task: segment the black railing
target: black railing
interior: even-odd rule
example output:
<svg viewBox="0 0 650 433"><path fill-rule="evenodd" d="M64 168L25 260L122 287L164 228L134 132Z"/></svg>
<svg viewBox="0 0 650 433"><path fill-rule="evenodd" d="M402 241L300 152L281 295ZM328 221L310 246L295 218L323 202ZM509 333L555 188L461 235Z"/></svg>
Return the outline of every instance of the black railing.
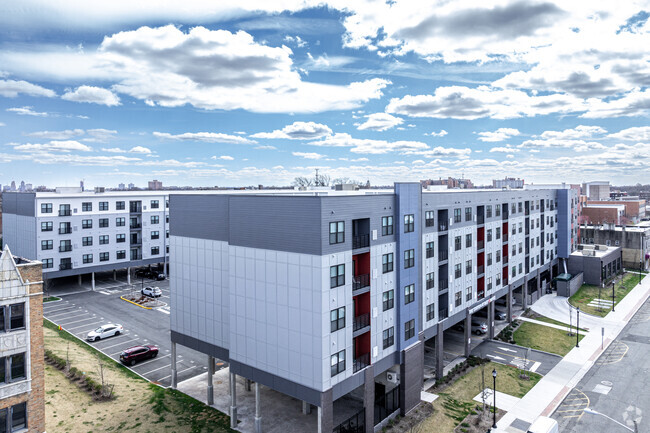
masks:
<svg viewBox="0 0 650 433"><path fill-rule="evenodd" d="M448 289L448 280L446 279L439 279L439 289L440 291Z"/></svg>
<svg viewBox="0 0 650 433"><path fill-rule="evenodd" d="M142 259L142 255L140 254L131 254L130 259L131 260L140 260Z"/></svg>
<svg viewBox="0 0 650 433"><path fill-rule="evenodd" d="M438 320L442 320L447 318L448 316L448 309L441 309L443 310L439 310L438 315Z"/></svg>
<svg viewBox="0 0 650 433"><path fill-rule="evenodd" d="M485 298L485 291L483 290L484 291L479 290L477 293L477 300L481 300L481 299Z"/></svg>
<svg viewBox="0 0 650 433"><path fill-rule="evenodd" d="M448 228L446 223L439 223L438 228L439 231L447 231Z"/></svg>
<svg viewBox="0 0 650 433"><path fill-rule="evenodd" d="M370 315L369 313L365 313L354 317L353 326L353 331L357 331L364 328L369 326L370 324Z"/></svg>
<svg viewBox="0 0 650 433"><path fill-rule="evenodd" d="M503 257L503 264L504 266L508 264L508 257L509 256L505 255Z"/></svg>
<svg viewBox="0 0 650 433"><path fill-rule="evenodd" d="M477 224L484 224L484 216L482 215L478 215L477 218Z"/></svg>
<svg viewBox="0 0 650 433"><path fill-rule="evenodd" d="M141 206L130 206L130 213L141 213L142 211L142 210Z"/></svg>
<svg viewBox="0 0 650 433"><path fill-rule="evenodd" d="M506 242L508 242L508 234L509 233L505 232L503 234L503 240L504 244Z"/></svg>
<svg viewBox="0 0 650 433"><path fill-rule="evenodd" d="M366 367L370 365L370 355L371 354L367 353L366 354L360 355L354 359L353 366L353 372L355 373Z"/></svg>
<svg viewBox="0 0 650 433"><path fill-rule="evenodd" d="M483 240L479 240L478 242L477 240L477 249L479 250L484 249L484 242Z"/></svg>
<svg viewBox="0 0 650 433"><path fill-rule="evenodd" d="M369 274L362 274L353 277L353 291L359 290L363 288L367 287L370 285L370 281Z"/></svg>
<svg viewBox="0 0 650 433"><path fill-rule="evenodd" d="M68 252L72 251L72 245L67 245L65 246L60 246L59 248L59 252Z"/></svg>
<svg viewBox="0 0 650 433"><path fill-rule="evenodd" d="M135 240L131 239L130 244L131 245L140 245L142 244L142 240L141 239L137 240Z"/></svg>
<svg viewBox="0 0 650 433"><path fill-rule="evenodd" d="M479 275L484 273L484 267L485 266L481 265L477 267L477 274Z"/></svg>
<svg viewBox="0 0 650 433"><path fill-rule="evenodd" d="M364 234L362 235L357 235L353 236L353 249L364 248L369 246L369 234Z"/></svg>
<svg viewBox="0 0 650 433"><path fill-rule="evenodd" d="M71 210L69 209L65 210L59 210L58 216L71 216Z"/></svg>
<svg viewBox="0 0 650 433"><path fill-rule="evenodd" d="M137 223L132 223L131 225L130 223L130 228L133 229L137 229L141 228L141 224Z"/></svg>
<svg viewBox="0 0 650 433"><path fill-rule="evenodd" d="M72 263L61 263L59 267L60 270L67 270L72 269Z"/></svg>
<svg viewBox="0 0 650 433"><path fill-rule="evenodd" d="M337 426L333 429L333 433L365 433L365 409L360 409L362 410Z"/></svg>
<svg viewBox="0 0 650 433"><path fill-rule="evenodd" d="M399 386L397 386L389 391L385 393L385 395L375 399L374 410L374 424L376 425L380 423L385 419L396 411L400 409L399 404Z"/></svg>
<svg viewBox="0 0 650 433"><path fill-rule="evenodd" d="M448 250L446 249L442 249L441 251L440 249L438 253L439 261L443 261L448 259Z"/></svg>
<svg viewBox="0 0 650 433"><path fill-rule="evenodd" d="M59 228L59 234L71 234L72 232L72 228L70 227L66 227L68 228Z"/></svg>

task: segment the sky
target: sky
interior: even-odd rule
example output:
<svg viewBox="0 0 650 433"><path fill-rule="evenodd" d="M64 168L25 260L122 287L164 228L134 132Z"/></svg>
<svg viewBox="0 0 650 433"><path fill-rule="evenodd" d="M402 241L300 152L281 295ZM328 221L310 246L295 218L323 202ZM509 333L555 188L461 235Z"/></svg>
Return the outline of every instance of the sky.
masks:
<svg viewBox="0 0 650 433"><path fill-rule="evenodd" d="M398 181L463 177L481 185L506 176L524 178L528 184L608 180L615 184L650 183L650 2L486 0L422 1L309 0L167 1L23 0L0 3L0 185L20 180L48 187L77 185L115 187L120 183L146 186L148 180L158 179L166 186L206 186L289 185L296 176L312 176L316 169L327 176L385 185Z"/></svg>

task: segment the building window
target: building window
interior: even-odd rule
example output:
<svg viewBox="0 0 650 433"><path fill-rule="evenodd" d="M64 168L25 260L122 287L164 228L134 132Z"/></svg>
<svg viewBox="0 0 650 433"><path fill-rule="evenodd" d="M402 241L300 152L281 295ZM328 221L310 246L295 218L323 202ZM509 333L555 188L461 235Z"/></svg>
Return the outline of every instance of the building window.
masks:
<svg viewBox="0 0 650 433"><path fill-rule="evenodd" d="M454 241L455 251L459 251L462 247L462 245L461 236L456 236Z"/></svg>
<svg viewBox="0 0 650 433"><path fill-rule="evenodd" d="M41 222L41 231L53 231L53 222L49 221L50 222Z"/></svg>
<svg viewBox="0 0 650 433"><path fill-rule="evenodd" d="M414 215L412 214L406 214L408 215L404 215L404 233L414 232Z"/></svg>
<svg viewBox="0 0 650 433"><path fill-rule="evenodd" d="M516 203L512 203L511 206L511 214L515 214L516 212Z"/></svg>
<svg viewBox="0 0 650 433"><path fill-rule="evenodd" d="M513 223L512 228L512 235L515 235L516 233L516 224Z"/></svg>
<svg viewBox="0 0 650 433"><path fill-rule="evenodd" d="M100 245L104 245L109 244L109 236L107 235L103 235L99 236L99 243Z"/></svg>
<svg viewBox="0 0 650 433"><path fill-rule="evenodd" d="M123 201L117 201L116 204L116 210L125 210L125 202Z"/></svg>
<svg viewBox="0 0 650 433"><path fill-rule="evenodd" d="M0 306L0 332L17 330L25 328L24 308L25 309L24 302L15 304Z"/></svg>
<svg viewBox="0 0 650 433"><path fill-rule="evenodd" d="M513 267L512 270L512 277L515 277L516 275L516 267Z"/></svg>
<svg viewBox="0 0 650 433"><path fill-rule="evenodd" d="M345 284L345 264L330 266L330 278L331 288L339 287Z"/></svg>
<svg viewBox="0 0 650 433"><path fill-rule="evenodd" d="M496 252L496 262L500 262L501 260L501 252L502 251L498 250Z"/></svg>
<svg viewBox="0 0 650 433"><path fill-rule="evenodd" d="M435 283L434 276L434 272L432 272L426 274L426 289L430 289L434 288Z"/></svg>
<svg viewBox="0 0 650 433"><path fill-rule="evenodd" d="M410 249L405 251L404 252L404 268L407 269L413 267L414 267L414 249Z"/></svg>
<svg viewBox="0 0 650 433"><path fill-rule="evenodd" d="M109 227L109 219L107 218L100 218L99 221L99 227L101 228L105 228Z"/></svg>
<svg viewBox="0 0 650 433"><path fill-rule="evenodd" d="M414 283L409 285L405 286L404 293L405 301L405 305L410 303L414 301L415 297L415 287Z"/></svg>
<svg viewBox="0 0 650 433"><path fill-rule="evenodd" d="M415 321L416 320L412 319L406 322L405 323L405 327L404 325L405 331L405 341L407 341L415 336Z"/></svg>
<svg viewBox="0 0 650 433"><path fill-rule="evenodd" d="M92 227L92 219L86 219L82 220L82 229L91 229Z"/></svg>
<svg viewBox="0 0 650 433"><path fill-rule="evenodd" d="M489 277L487 280L487 291L492 290L492 277Z"/></svg>
<svg viewBox="0 0 650 433"><path fill-rule="evenodd" d="M333 377L340 373L345 372L345 349L331 356L331 376Z"/></svg>
<svg viewBox="0 0 650 433"><path fill-rule="evenodd" d="M495 216L500 216L501 214L501 206L497 204L496 206L495 204Z"/></svg>
<svg viewBox="0 0 650 433"><path fill-rule="evenodd" d="M426 211L425 214L425 226L428 227L433 227L434 225L434 211Z"/></svg>
<svg viewBox="0 0 650 433"><path fill-rule="evenodd" d="M466 288L466 301L471 301L471 300L473 296L472 287L470 286Z"/></svg>
<svg viewBox="0 0 650 433"><path fill-rule="evenodd" d="M426 306L426 321L429 321L434 320L435 316L435 303L433 303Z"/></svg>
<svg viewBox="0 0 650 433"><path fill-rule="evenodd" d="M59 252L68 252L72 251L72 245L70 240L62 240L60 241Z"/></svg>
<svg viewBox="0 0 650 433"><path fill-rule="evenodd" d="M121 227L125 226L125 217L120 217L116 218L116 227Z"/></svg>
<svg viewBox="0 0 650 433"><path fill-rule="evenodd" d="M151 238L152 240L157 239L159 239L159 231L152 231L151 234Z"/></svg>
<svg viewBox="0 0 650 433"><path fill-rule="evenodd" d="M151 255L159 255L159 246L154 246L152 247L151 248Z"/></svg>
<svg viewBox="0 0 650 433"><path fill-rule="evenodd" d="M455 294L455 306L457 307L461 306L462 302L462 292L460 291L456 293Z"/></svg>
<svg viewBox="0 0 650 433"><path fill-rule="evenodd" d="M518 232L521 233L522 233L523 225L520 221L518 224Z"/></svg>
<svg viewBox="0 0 650 433"><path fill-rule="evenodd" d="M53 248L53 240L42 240L41 243L41 249L44 250L52 250Z"/></svg>
<svg viewBox="0 0 650 433"><path fill-rule="evenodd" d="M523 204L524 203L520 202L518 204L518 211L519 213L523 212Z"/></svg>
<svg viewBox="0 0 650 433"><path fill-rule="evenodd" d="M394 345L394 327L391 327L383 331L383 349L386 349Z"/></svg>
<svg viewBox="0 0 650 433"><path fill-rule="evenodd" d="M153 209L158 209L159 207L159 200L151 200L150 205L152 210Z"/></svg>
<svg viewBox="0 0 650 433"><path fill-rule="evenodd" d="M470 248L472 245L472 234L470 233L471 234L466 234L466 248Z"/></svg>
<svg viewBox="0 0 650 433"><path fill-rule="evenodd" d="M345 238L344 229L345 226L344 221L340 221L336 222L329 222L329 244L336 244L343 243Z"/></svg>
<svg viewBox="0 0 650 433"><path fill-rule="evenodd" d="M82 205L82 212L91 212L92 210L92 202L83 202Z"/></svg>
<svg viewBox="0 0 650 433"><path fill-rule="evenodd" d="M110 256L109 252L100 252L100 262L107 261L109 261Z"/></svg>
<svg viewBox="0 0 650 433"><path fill-rule="evenodd" d="M13 432L22 431L27 428L27 403L23 402L0 410L0 432Z"/></svg>
<svg viewBox="0 0 650 433"><path fill-rule="evenodd" d="M103 202L99 202L99 210L102 211L108 211L109 209L109 203L106 201L101 201Z"/></svg>
<svg viewBox="0 0 650 433"><path fill-rule="evenodd" d="M519 274L523 273L522 272L522 264L520 263L519 262L518 269Z"/></svg>
<svg viewBox="0 0 650 433"><path fill-rule="evenodd" d="M41 213L52 213L53 211L53 207L52 203L41 203Z"/></svg>
<svg viewBox="0 0 650 433"><path fill-rule="evenodd" d="M61 258L60 261L60 270L67 270L72 269L72 265L71 258Z"/></svg>
<svg viewBox="0 0 650 433"><path fill-rule="evenodd" d="M151 218L151 224L159 224L159 216L155 215L152 215Z"/></svg>
<svg viewBox="0 0 650 433"><path fill-rule="evenodd" d="M331 310L331 333L341 329L345 328L345 306L337 309Z"/></svg>
<svg viewBox="0 0 650 433"><path fill-rule="evenodd" d="M126 235L124 234L117 234L116 237L116 242L119 243L124 243L126 240Z"/></svg>
<svg viewBox="0 0 650 433"><path fill-rule="evenodd" d="M53 268L53 260L52 258L42 259L43 267L44 269Z"/></svg>
<svg viewBox="0 0 650 433"><path fill-rule="evenodd" d="M426 258L430 258L434 257L434 242L427 242L426 245Z"/></svg>
<svg viewBox="0 0 650 433"><path fill-rule="evenodd" d="M502 228L498 227L494 230L496 230L495 235L495 237L498 241L501 237L501 229Z"/></svg>
<svg viewBox="0 0 650 433"><path fill-rule="evenodd" d="M487 266L493 265L492 264L492 253L488 253L487 256Z"/></svg>
<svg viewBox="0 0 650 433"><path fill-rule="evenodd" d="M82 246L92 246L93 244L93 237L91 236L87 236L89 237L83 237L82 240Z"/></svg>
<svg viewBox="0 0 650 433"><path fill-rule="evenodd" d="M385 273L392 272L394 267L393 253L387 253L389 254L384 254L382 257L382 267L383 273Z"/></svg>
<svg viewBox="0 0 650 433"><path fill-rule="evenodd" d="M125 259L126 257L126 251L124 250L120 250L116 252L116 259L120 260L121 259Z"/></svg>
<svg viewBox="0 0 650 433"><path fill-rule="evenodd" d="M456 208L455 210L454 208L454 223L459 223L462 221L461 210L460 208Z"/></svg>
<svg viewBox="0 0 650 433"><path fill-rule="evenodd" d="M168 213L166 216L166 221L165 221L168 225L169 221L170 218Z"/></svg>
<svg viewBox="0 0 650 433"><path fill-rule="evenodd" d="M462 274L462 268L460 262L459 264L455 264L455 270L454 274L456 279L461 278Z"/></svg>
<svg viewBox="0 0 650 433"><path fill-rule="evenodd" d="M391 216L385 216L383 217L382 218L382 236L391 235L393 234L393 217Z"/></svg>
<svg viewBox="0 0 650 433"><path fill-rule="evenodd" d="M513 245L512 248L512 252L511 256L513 256L513 258L516 254L516 245Z"/></svg>
<svg viewBox="0 0 650 433"><path fill-rule="evenodd" d="M468 275L472 273L472 260L468 260L467 262L466 260L466 275Z"/></svg>
<svg viewBox="0 0 650 433"><path fill-rule="evenodd" d="M383 311L386 311L393 308L394 306L394 290L388 290L390 291L383 292L382 299L383 307Z"/></svg>
<svg viewBox="0 0 650 433"><path fill-rule="evenodd" d="M520 242L518 245L518 253L520 253L521 254L523 250L522 248L523 244Z"/></svg>
<svg viewBox="0 0 650 433"><path fill-rule="evenodd" d="M169 238L169 230L166 230L166 238Z"/></svg>
<svg viewBox="0 0 650 433"><path fill-rule="evenodd" d="M471 221L472 219L472 208L470 207L466 207L465 210L465 221Z"/></svg>
<svg viewBox="0 0 650 433"><path fill-rule="evenodd" d="M499 287L501 286L501 276L502 275L498 274L496 276L496 286Z"/></svg>
<svg viewBox="0 0 650 433"><path fill-rule="evenodd" d="M84 254L83 257L83 264L86 264L93 263L93 255L91 254Z"/></svg>
<svg viewBox="0 0 650 433"><path fill-rule="evenodd" d="M486 216L487 218L491 218L492 216L492 207L491 205L487 205L486 208Z"/></svg>

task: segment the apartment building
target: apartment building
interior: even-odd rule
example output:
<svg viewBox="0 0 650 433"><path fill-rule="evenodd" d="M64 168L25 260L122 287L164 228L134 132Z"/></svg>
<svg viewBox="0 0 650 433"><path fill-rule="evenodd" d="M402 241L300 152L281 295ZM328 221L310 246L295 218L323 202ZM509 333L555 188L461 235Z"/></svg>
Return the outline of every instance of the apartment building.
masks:
<svg viewBox="0 0 650 433"><path fill-rule="evenodd" d="M608 246L621 247L622 253L622 266L626 268L637 269L641 266L644 270L648 270L650 257L650 226L617 226L613 224L604 224L602 225L582 225L580 235L580 243L588 245L598 244Z"/></svg>
<svg viewBox="0 0 650 433"><path fill-rule="evenodd" d="M15 253L26 258L40 261L43 265L43 277L47 279L77 275L90 274L94 286L94 272L126 269L135 266L166 262L165 253L168 249L167 241L169 222L167 194L150 191L127 192L123 191L105 192L81 191L81 188L57 188L56 192L3 193L3 230L5 243L11 245Z"/></svg>
<svg viewBox="0 0 650 433"><path fill-rule="evenodd" d="M45 432L45 427L43 327L42 300L42 274L41 263L14 256L6 244L0 256L0 271L2 275L0 282L0 432Z"/></svg>
<svg viewBox="0 0 650 433"><path fill-rule="evenodd" d="M471 315L487 306L490 334L494 333L494 301L507 295L509 315L513 296L517 296L525 305L536 300L542 289L557 273L559 259L566 260L575 246L578 199L575 190L558 186L533 189L501 190L422 190L420 183L398 183L390 190L337 191L269 191L252 194L218 193L199 195L174 194L170 195L171 233L170 239L171 295L172 385L176 384L176 343L208 354L208 369L216 358L230 362L232 423L237 420L236 376L241 376L317 407L318 432L331 432L341 421L335 402L348 394L362 395L363 405L353 423L368 433L394 411L409 412L419 401L423 379L424 345L434 343L437 375L442 376L443 331L464 320L468 353Z"/></svg>

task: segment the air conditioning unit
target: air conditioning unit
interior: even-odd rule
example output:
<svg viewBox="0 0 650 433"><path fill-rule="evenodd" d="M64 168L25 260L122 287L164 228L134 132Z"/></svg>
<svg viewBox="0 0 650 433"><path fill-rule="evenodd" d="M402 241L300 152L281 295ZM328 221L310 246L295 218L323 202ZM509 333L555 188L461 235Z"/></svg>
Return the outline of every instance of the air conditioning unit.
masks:
<svg viewBox="0 0 650 433"><path fill-rule="evenodd" d="M399 383L400 379L400 376L398 372L392 371L390 370L386 372L386 378L388 382L396 384Z"/></svg>

